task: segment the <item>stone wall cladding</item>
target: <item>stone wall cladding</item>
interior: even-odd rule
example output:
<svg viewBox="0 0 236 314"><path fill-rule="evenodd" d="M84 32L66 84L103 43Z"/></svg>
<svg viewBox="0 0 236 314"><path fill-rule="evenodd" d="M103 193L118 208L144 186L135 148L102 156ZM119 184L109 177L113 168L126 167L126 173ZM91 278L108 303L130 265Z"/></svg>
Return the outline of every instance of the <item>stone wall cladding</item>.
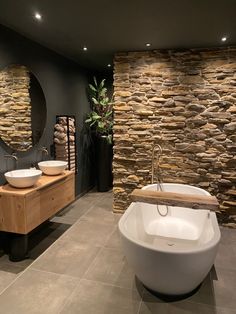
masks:
<svg viewBox="0 0 236 314"><path fill-rule="evenodd" d="M30 77L29 72L25 66L13 65L1 71L0 72L0 138L14 150L28 150L32 145L31 115L31 104L29 91L30 85Z"/></svg>
<svg viewBox="0 0 236 314"><path fill-rule="evenodd" d="M201 50L197 49L177 51L155 51L120 53L116 54L114 62L114 155L113 166L114 180L113 184L114 200L114 212L123 212L130 203L129 195L134 188L140 188L151 182L151 153L154 142L163 146L163 154L161 160L161 173L164 182L184 183L197 186L207 190L218 198L221 204L221 211L219 215L221 222L233 223L236 212L236 53L236 47L229 48L207 49Z"/></svg>

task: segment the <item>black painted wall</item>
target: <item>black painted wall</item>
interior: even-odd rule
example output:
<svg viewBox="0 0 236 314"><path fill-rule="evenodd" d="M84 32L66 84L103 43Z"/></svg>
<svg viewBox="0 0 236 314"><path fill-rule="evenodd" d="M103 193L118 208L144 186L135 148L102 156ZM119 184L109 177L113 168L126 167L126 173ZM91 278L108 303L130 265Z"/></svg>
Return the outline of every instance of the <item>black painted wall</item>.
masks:
<svg viewBox="0 0 236 314"><path fill-rule="evenodd" d="M91 156L91 144L90 137L84 126L84 122L86 115L89 111L90 107L87 96L87 88L88 84L91 80L91 73L80 67L75 63L36 43L0 25L0 69L12 64L21 64L27 66L37 78L40 83L45 95L47 110L47 118L45 131L38 145L28 152L24 153L18 153L18 168L28 168L31 164L42 160L42 155L37 149L45 145L50 152L50 147L53 143L53 129L56 115L65 114L76 116L77 126L78 170L76 177L76 195L83 193L92 188L94 181L93 166ZM6 168L13 168L13 161L4 159L4 154L13 152L0 140L0 185L5 182L3 173L10 170Z"/></svg>

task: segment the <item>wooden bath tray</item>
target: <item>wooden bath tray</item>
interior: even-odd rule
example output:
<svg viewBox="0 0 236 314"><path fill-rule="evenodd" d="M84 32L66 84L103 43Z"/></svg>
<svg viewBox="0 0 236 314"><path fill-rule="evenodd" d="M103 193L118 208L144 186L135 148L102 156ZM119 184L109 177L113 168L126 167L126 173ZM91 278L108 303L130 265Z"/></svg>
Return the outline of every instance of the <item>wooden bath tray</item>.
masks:
<svg viewBox="0 0 236 314"><path fill-rule="evenodd" d="M167 205L172 206L185 207L195 209L207 209L215 211L219 210L219 204L217 199L215 196L197 195L168 192L136 189L130 194L131 200L137 202L141 202L160 205Z"/></svg>

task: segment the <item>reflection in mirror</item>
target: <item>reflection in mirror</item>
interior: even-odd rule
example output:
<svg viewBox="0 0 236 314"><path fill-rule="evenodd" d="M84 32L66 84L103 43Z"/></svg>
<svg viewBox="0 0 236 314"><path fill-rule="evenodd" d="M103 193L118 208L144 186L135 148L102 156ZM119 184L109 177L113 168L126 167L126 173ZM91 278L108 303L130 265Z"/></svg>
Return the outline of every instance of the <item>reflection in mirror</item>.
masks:
<svg viewBox="0 0 236 314"><path fill-rule="evenodd" d="M12 65L0 71L0 137L10 148L16 151L26 151L38 143L43 133L46 120L46 101L41 86L36 78L25 66L19 65Z"/></svg>

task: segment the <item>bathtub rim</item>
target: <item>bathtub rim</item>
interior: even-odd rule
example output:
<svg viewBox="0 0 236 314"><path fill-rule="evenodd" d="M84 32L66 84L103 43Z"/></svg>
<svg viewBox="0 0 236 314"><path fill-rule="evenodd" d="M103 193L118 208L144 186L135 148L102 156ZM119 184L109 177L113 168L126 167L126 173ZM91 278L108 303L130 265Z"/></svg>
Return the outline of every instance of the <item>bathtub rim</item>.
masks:
<svg viewBox="0 0 236 314"><path fill-rule="evenodd" d="M122 216L119 221L118 226L119 231L123 237L124 237L129 241L139 246L156 252L176 254L191 254L203 252L208 250L216 246L220 242L221 234L219 226L215 212L210 211L210 219L212 224L213 232L213 236L211 240L197 247L190 248L186 248L183 250L180 249L176 251L171 250L171 247L167 247L166 249L156 248L149 244L143 241L135 239L125 228L124 224L133 210L135 210L134 206L137 204L146 204L141 202L132 202ZM166 184L174 185L189 186L205 192L205 195L210 195L210 193L200 188L189 185L184 184L170 183L163 183ZM144 188L153 185L151 184L144 187Z"/></svg>

